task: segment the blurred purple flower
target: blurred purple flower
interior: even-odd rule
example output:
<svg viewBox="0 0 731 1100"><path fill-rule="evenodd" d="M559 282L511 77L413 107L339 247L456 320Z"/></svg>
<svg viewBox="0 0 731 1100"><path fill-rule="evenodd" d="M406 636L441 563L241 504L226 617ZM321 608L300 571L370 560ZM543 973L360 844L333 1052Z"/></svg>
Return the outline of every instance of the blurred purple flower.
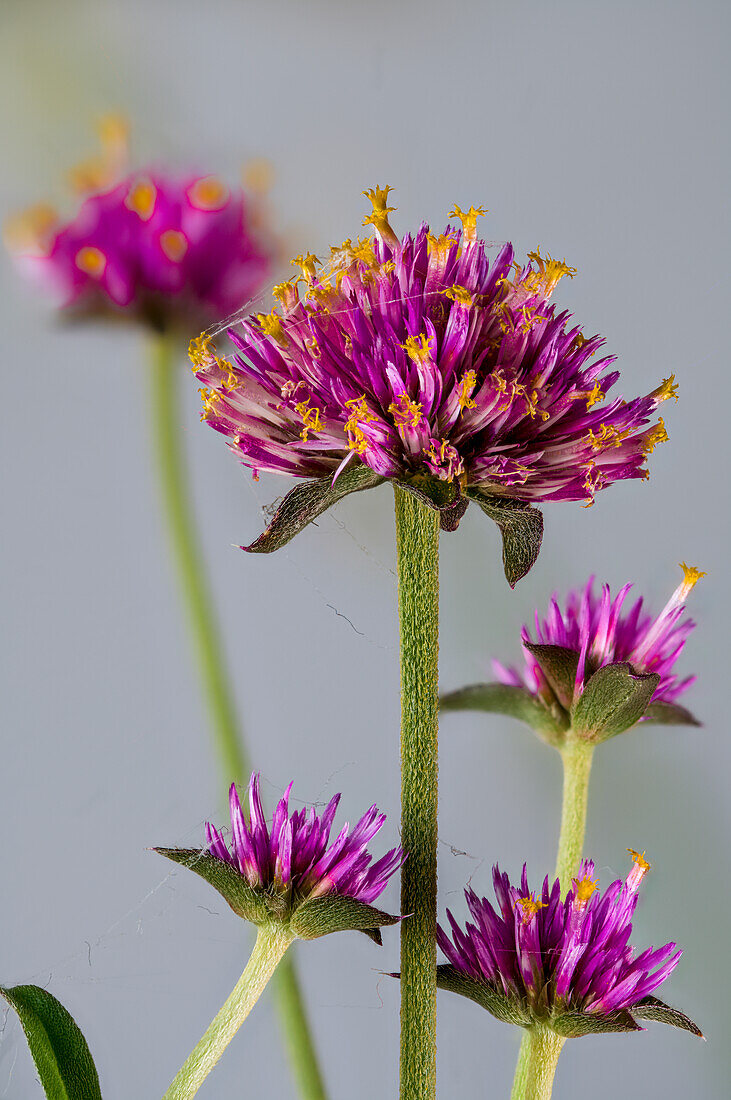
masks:
<svg viewBox="0 0 731 1100"><path fill-rule="evenodd" d="M74 181L77 189L87 195L70 221L60 221L51 207L40 205L11 220L6 229L6 240L22 271L52 294L63 308L96 314L112 311L158 326L176 320L190 330L235 310L259 291L271 270L272 240L257 234L247 199L240 188L232 189L213 176L190 175L178 177L154 167L130 173L127 166L125 124L111 116L101 123L102 155L76 169Z"/></svg>
<svg viewBox="0 0 731 1100"><path fill-rule="evenodd" d="M558 879L550 886L546 876L539 899L530 891L524 866L519 889L511 885L508 876L494 866L493 880L498 909L468 889L465 898L474 921L461 928L451 912L447 911L452 939L440 926L437 933L438 943L450 964L439 968L439 984L478 1000L501 1018L528 1027L541 1023L568 1037L606 1030L639 1030L636 1018L661 1019L701 1034L688 1018L649 996L675 968L682 953L671 943L635 954L629 943L640 882L649 868L644 856L632 851L633 866L625 881L616 880L602 894L593 878L594 863L584 860L569 892L563 900Z"/></svg>
<svg viewBox="0 0 731 1100"><path fill-rule="evenodd" d="M405 483L449 483L457 493L479 499L479 493L522 501L582 500L591 505L598 490L618 480L648 477L644 458L667 436L662 419L650 423L660 402L677 394L672 376L645 397L601 403L620 377L609 356L590 362L604 341L598 336L585 338L566 312L556 313L549 300L561 276L576 274L567 264L532 252L525 267L513 262L513 246L505 244L491 263L475 228L480 209L452 211L463 225L433 236L426 224L399 240L389 223L388 188L367 192L374 210L364 221L375 226L376 236L332 248L328 265L318 272L319 259L310 254L296 258L302 275L273 289L283 309L244 320L228 331L237 352L230 362L218 357L208 336L195 340L190 353L204 386L205 420L228 438L230 447L245 466L305 478L331 478L335 487L343 469L366 466L377 476Z"/></svg>

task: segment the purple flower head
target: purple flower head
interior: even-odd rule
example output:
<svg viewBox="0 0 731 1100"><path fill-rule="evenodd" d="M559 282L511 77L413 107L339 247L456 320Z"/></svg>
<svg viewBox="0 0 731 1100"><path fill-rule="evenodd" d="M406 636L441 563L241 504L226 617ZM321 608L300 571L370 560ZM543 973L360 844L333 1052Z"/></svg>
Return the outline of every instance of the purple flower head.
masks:
<svg viewBox="0 0 731 1100"><path fill-rule="evenodd" d="M516 501L525 509L529 502L580 500L591 505L598 490L618 480L648 477L644 458L667 436L662 419L652 422L660 402L677 394L671 377L648 395L628 400L606 397L619 379L611 357L594 358L603 342L599 335L586 338L567 312L557 312L550 299L561 277L576 274L566 263L531 252L525 266L514 262L512 245L506 243L491 261L475 227L482 210L452 211L462 228L449 224L437 235L424 223L414 236L397 237L389 223L388 188L368 192L374 211L364 220L375 227L375 235L333 248L324 267L314 254L296 257L301 275L273 289L281 309L244 319L228 330L236 352L231 360L221 359L206 335L194 342L190 353L204 388L204 418L228 439L231 450L247 467L303 478L329 479L335 491L345 475L361 471L360 489L387 478L424 493L443 514L443 526L455 528L470 498L494 510Z"/></svg>
<svg viewBox="0 0 731 1100"><path fill-rule="evenodd" d="M211 175L176 176L153 167L130 173L127 163L125 126L118 118L107 118L102 125L102 155L76 169L74 182L85 195L72 219L62 222L48 205L37 206L16 218L7 227L6 239L22 270L52 294L63 308L93 314L113 312L159 326L176 319L190 328L199 319L203 324L232 311L261 289L271 267L271 242L257 238L248 202L240 188L231 188Z"/></svg>
<svg viewBox="0 0 731 1100"><path fill-rule="evenodd" d="M649 866L643 855L632 851L633 866L625 881L616 880L602 894L594 877L594 863L584 860L567 896L562 899L558 878L551 887L546 876L538 897L530 890L525 865L519 887L512 886L507 875L494 866L493 881L497 907L468 889L465 896L473 921L462 928L447 910L451 936L440 926L437 932L438 944L450 963L438 968L440 986L473 998L499 1018L526 1027L542 1023L568 1038L603 1031L641 1030L637 1019L659 1019L701 1034L687 1017L657 1000L652 994L675 968L682 954L673 943L636 953L629 943L639 886Z"/></svg>
<svg viewBox="0 0 731 1100"><path fill-rule="evenodd" d="M277 805L268 825L261 803L259 774L252 774L248 790L249 815L247 820L234 783L230 789L231 834L227 843L222 831L206 822L207 853L160 849L165 855L191 867L218 888L235 911L258 924L269 920L286 921L295 934L307 939L331 931L357 927L379 941L377 928L398 920L372 906L406 857L399 846L374 862L368 846L387 818L373 804L352 829L347 822L332 841L330 835L341 794L336 794L321 813L314 808L289 810L290 783Z"/></svg>

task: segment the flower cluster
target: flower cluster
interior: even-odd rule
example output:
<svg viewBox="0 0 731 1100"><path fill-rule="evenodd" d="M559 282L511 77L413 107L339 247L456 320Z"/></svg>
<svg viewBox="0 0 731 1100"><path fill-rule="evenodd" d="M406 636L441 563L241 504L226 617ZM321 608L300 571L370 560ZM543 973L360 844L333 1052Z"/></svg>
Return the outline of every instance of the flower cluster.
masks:
<svg viewBox="0 0 731 1100"><path fill-rule="evenodd" d="M557 313L550 300L559 279L576 271L565 263L531 252L525 266L514 262L512 245L506 243L491 262L475 228L480 209L451 212L462 224L434 235L424 223L414 236L397 237L389 222L388 188L367 192L374 210L364 221L375 226L375 236L334 247L324 268L312 253L296 258L301 274L273 290L282 308L241 321L228 332L237 352L231 360L220 358L206 336L194 341L190 353L204 389L205 420L228 438L231 449L247 467L305 478L337 478L349 464L363 464L380 477L406 482L421 478L524 501L582 500L591 505L598 490L620 479L646 477L645 457L667 436L662 419L651 420L661 402L677 394L672 376L645 397L606 399L619 377L610 357L593 358L603 342L599 335L586 338L567 312Z"/></svg>
<svg viewBox="0 0 731 1100"><path fill-rule="evenodd" d="M485 898L481 899L469 888L465 895L474 922L461 928L451 912L447 912L452 938L441 926L438 930L438 942L450 965L439 968L441 985L474 998L502 1019L528 1027L541 1022L567 1037L607 1030L638 1030L637 1018L659 1018L699 1033L689 1020L650 996L675 968L682 953L671 943L635 954L629 943L640 883L650 866L642 855L632 851L633 866L625 881L616 880L602 894L594 877L594 863L584 860L569 892L562 900L558 878L551 887L545 878L539 899L530 890L524 866L519 889L496 867L492 870L497 909Z"/></svg>
<svg viewBox="0 0 731 1100"><path fill-rule="evenodd" d="M19 265L29 276L51 292L61 305L95 313L112 310L129 314L159 326L174 317L188 327L232 312L261 289L271 267L271 246L257 236L244 193L238 188L231 189L213 175L193 175L177 178L154 167L130 173L127 166L125 128L118 118L105 119L102 128L102 155L77 169L75 183L86 195L73 218L63 223L49 206L36 206L12 220L5 235Z"/></svg>

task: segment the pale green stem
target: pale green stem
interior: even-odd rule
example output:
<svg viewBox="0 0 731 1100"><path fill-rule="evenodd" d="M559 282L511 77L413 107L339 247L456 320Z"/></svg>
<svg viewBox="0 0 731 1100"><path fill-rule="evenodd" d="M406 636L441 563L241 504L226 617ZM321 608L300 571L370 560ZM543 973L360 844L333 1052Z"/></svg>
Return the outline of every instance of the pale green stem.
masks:
<svg viewBox="0 0 731 1100"><path fill-rule="evenodd" d="M401 1019L400 1100L434 1100L436 1090L436 938L438 727L438 643L439 587L438 574L439 514L407 491L395 487L400 632L401 682L402 844L408 856L402 870L401 911L408 916L401 924Z"/></svg>
<svg viewBox="0 0 731 1100"><path fill-rule="evenodd" d="M570 739L561 751L563 767L563 792L561 822L555 877L560 879L562 895L566 895L577 872L583 851L587 812L588 791L594 746L583 741ZM510 1100L528 1100L529 1068L534 1057L532 1033L526 1030L522 1040ZM559 1045L556 1060L561 1050ZM555 1070L551 1070L551 1081Z"/></svg>
<svg viewBox="0 0 731 1100"><path fill-rule="evenodd" d="M270 925L259 928L254 947L243 974L229 997L201 1039L187 1059L164 1095L163 1100L188 1100L195 1095L205 1079L220 1059L224 1051L253 1008L293 939L292 935L280 925Z"/></svg>
<svg viewBox="0 0 731 1100"><path fill-rule="evenodd" d="M529 1053L526 1080L525 1100L550 1100L558 1058L566 1040L548 1028L536 1026L529 1031Z"/></svg>
<svg viewBox="0 0 731 1100"><path fill-rule="evenodd" d="M197 666L210 716L215 745L224 783L247 781L251 766L239 733L239 723L216 618L207 584L192 512L184 453L179 394L179 379L185 370L178 357L179 343L174 332L155 334L150 347L152 426L164 507L183 600L189 623ZM303 1100L326 1100L326 1093L293 960L289 955L280 967L274 986L279 1012L294 1075Z"/></svg>

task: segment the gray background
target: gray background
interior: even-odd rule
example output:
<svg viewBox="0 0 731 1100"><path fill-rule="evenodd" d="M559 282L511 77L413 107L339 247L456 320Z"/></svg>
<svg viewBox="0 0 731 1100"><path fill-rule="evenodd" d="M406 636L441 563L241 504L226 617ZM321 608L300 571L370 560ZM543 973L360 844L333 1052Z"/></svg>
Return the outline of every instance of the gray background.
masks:
<svg viewBox="0 0 731 1100"><path fill-rule="evenodd" d="M453 202L486 204L488 238L566 256L580 271L556 296L619 357L625 396L646 392L671 371L679 376L681 401L664 409L671 440L651 457L652 478L601 492L594 507L547 505L545 548L534 572L511 594L499 573L496 529L471 511L457 534L442 538L442 683L448 688L486 676L489 655L517 658L519 625L552 593L595 572L616 586L631 578L659 609L678 579L681 558L709 570L691 599L699 627L681 663L700 677L688 700L706 728L641 731L603 747L595 765L587 842L604 885L627 868L626 846L647 849L654 865L636 921L636 943L678 941L686 955L664 991L707 1029L707 1045L655 1024L644 1035L587 1039L566 1048L557 1075L556 1096L723 1096L728 1078L729 742L724 703L728 682L728 163L728 7L720 3L368 3L223 2L5 3L1 9L2 211L62 193L62 172L92 149L91 121L103 110L122 107L133 118L136 153L235 175L246 156L267 155L277 168L273 200L295 253L305 244L317 252L358 232L368 185L393 184L399 231L425 218L440 226ZM74 1013L91 1042L107 1100L159 1096L239 975L250 934L194 876L169 871L147 846L199 843L205 818L220 816L220 791L167 555L150 455L141 336L133 330L63 329L2 260L3 339L3 696L0 972L3 982L45 983ZM351 817L375 800L390 814L378 851L398 838L397 654L395 644L392 505L388 488L350 499L274 558L247 558L234 547L259 532L261 507L288 487L274 476L253 485L214 433L199 425L196 386L186 372L185 434L206 550L248 735L270 805L291 777L302 800L322 799L340 789ZM444 722L441 742L440 903L465 914L460 892L468 877L484 893L494 858L516 875L525 858L536 877L553 868L559 804L559 759L509 720L456 715ZM333 1099L396 1095L398 989L379 973L397 963L397 935L380 951L358 935L331 936L298 952ZM466 1001L440 994L440 1096L508 1096L518 1036ZM292 1096L293 1092L269 1002L259 1006L200 1096ZM40 1092L18 1026L11 1018L0 1035L0 1098L33 1097ZM395 884L383 900L397 906Z"/></svg>

